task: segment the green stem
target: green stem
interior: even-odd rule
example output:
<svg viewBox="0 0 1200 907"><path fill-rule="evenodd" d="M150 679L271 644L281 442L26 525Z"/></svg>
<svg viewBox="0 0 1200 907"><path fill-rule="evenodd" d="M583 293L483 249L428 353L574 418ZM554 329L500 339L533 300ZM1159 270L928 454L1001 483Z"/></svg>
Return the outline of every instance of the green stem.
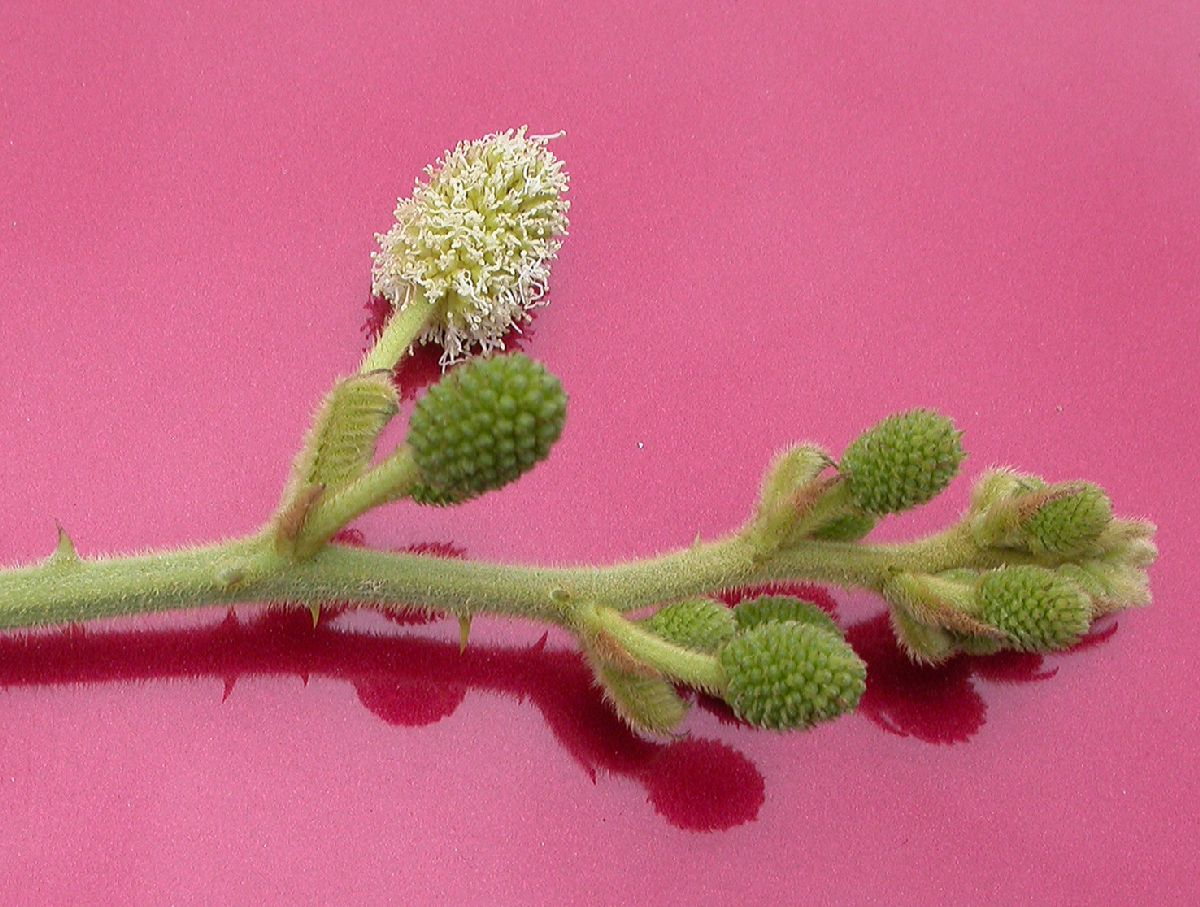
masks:
<svg viewBox="0 0 1200 907"><path fill-rule="evenodd" d="M402 304L389 319L374 347L368 352L359 369L360 375L380 370L392 370L408 352L417 338L429 324L435 313L436 305L428 301L423 291L414 285Z"/></svg>
<svg viewBox="0 0 1200 907"><path fill-rule="evenodd" d="M610 608L596 608L593 616L596 627L609 633L631 656L676 681L720 696L728 684L728 679L720 662L714 656L681 648L635 625Z"/></svg>
<svg viewBox="0 0 1200 907"><path fill-rule="evenodd" d="M320 502L307 519L296 543L296 556L300 558L310 557L341 529L362 514L375 507L404 496L420 481L420 471L414 459L411 447L405 443L378 465L326 500Z"/></svg>
<svg viewBox="0 0 1200 907"><path fill-rule="evenodd" d="M879 546L815 541L764 558L747 539L735 536L651 559L598 568L584 567L552 568L489 564L330 545L302 561L278 555L270 538L260 535L195 549L133 557L93 560L57 556L43 565L0 571L0 628L38 626L225 603L280 600L304 605L347 600L387 608L424 607L464 616L487 613L574 626L580 609L598 603L624 612L693 595L715 594L727 588L777 580L807 581L877 589L895 571L934 572L958 566L977 566L978 553L964 533L953 530L917 543Z"/></svg>

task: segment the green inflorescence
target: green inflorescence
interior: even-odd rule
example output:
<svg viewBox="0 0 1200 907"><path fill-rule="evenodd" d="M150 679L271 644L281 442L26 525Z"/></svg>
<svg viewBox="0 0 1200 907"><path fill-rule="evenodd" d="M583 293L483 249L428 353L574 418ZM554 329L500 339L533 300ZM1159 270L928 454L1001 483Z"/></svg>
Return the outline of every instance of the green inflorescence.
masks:
<svg viewBox="0 0 1200 907"><path fill-rule="evenodd" d="M1080 483L1078 490L1051 499L1038 509L1024 524L1024 534L1031 552L1067 556L1084 552L1097 541L1104 530L1111 523L1113 514L1110 500L1103 490L1091 483Z"/></svg>
<svg viewBox="0 0 1200 907"><path fill-rule="evenodd" d="M738 629L745 630L771 621L805 623L840 636L844 633L831 616L817 605L794 596L780 595L764 595L739 603L734 612Z"/></svg>
<svg viewBox="0 0 1200 907"><path fill-rule="evenodd" d="M879 515L897 513L927 502L939 494L953 479L964 456L960 441L960 434L949 419L931 410L915 409L886 419L857 438L845 452L839 468L846 477L855 502L865 513Z"/></svg>
<svg viewBox="0 0 1200 907"><path fill-rule="evenodd" d="M728 607L714 600L705 598L695 598L669 604L641 623L645 628L673 644L698 651L712 653L718 652L734 635L736 626L734 615Z"/></svg>
<svg viewBox="0 0 1200 907"><path fill-rule="evenodd" d="M520 354L471 361L448 374L418 402L411 419L408 439L423 480L416 493L424 503L448 504L461 502L511 483L546 457L563 430L567 399L559 381L540 364Z"/></svg>
<svg viewBox="0 0 1200 907"><path fill-rule="evenodd" d="M1011 638L1014 648L1027 651L1061 650L1075 644L1088 629L1092 617L1089 599L1082 589L1068 578L1051 569L1030 565L1017 565L998 569L984 574L978 589L980 615L983 620L1001 630Z"/></svg>
<svg viewBox="0 0 1200 907"><path fill-rule="evenodd" d="M855 709L865 688L866 667L862 661L841 637L811 624L794 622L769 621L741 632L722 650L720 660L729 680L725 699L740 718L755 726L781 731L805 728Z"/></svg>

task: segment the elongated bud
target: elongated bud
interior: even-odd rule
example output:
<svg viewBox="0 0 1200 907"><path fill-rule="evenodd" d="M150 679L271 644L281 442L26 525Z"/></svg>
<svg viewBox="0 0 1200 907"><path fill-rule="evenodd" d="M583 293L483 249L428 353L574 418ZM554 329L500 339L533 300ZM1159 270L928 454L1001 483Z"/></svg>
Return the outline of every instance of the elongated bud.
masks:
<svg viewBox="0 0 1200 907"><path fill-rule="evenodd" d="M606 699L625 722L636 731L657 735L667 734L679 726L687 716L690 706L677 692L671 683L661 678L637 673L607 662L593 655L590 659L596 679Z"/></svg>
<svg viewBox="0 0 1200 907"><path fill-rule="evenodd" d="M758 508L750 537L762 550L773 550L796 542L837 514L836 498L846 496L837 494L836 486L840 484L838 477L820 475L834 463L824 449L808 444L793 446L776 456L765 475Z"/></svg>
<svg viewBox="0 0 1200 907"><path fill-rule="evenodd" d="M1089 627L1092 613L1088 597L1075 582L1053 570L1041 567L1023 565L1002 568L985 574L978 588L978 600L981 618L1008 634L1014 648L1026 651L1050 651L1068 648L1078 642Z"/></svg>
<svg viewBox="0 0 1200 907"><path fill-rule="evenodd" d="M740 603L733 612L738 628L743 631L772 621L781 622L792 622L808 624L839 636L844 636L843 630L826 611L814 604L794 596L778 595L765 595Z"/></svg>
<svg viewBox="0 0 1200 907"><path fill-rule="evenodd" d="M954 639L949 632L940 626L927 624L918 620L905 607L894 604L889 610L889 618L900 647L911 661L921 664L938 665L953 657L958 651Z"/></svg>
<svg viewBox="0 0 1200 907"><path fill-rule="evenodd" d="M954 477L964 456L960 441L960 434L949 419L931 410L917 409L887 418L855 440L847 449L840 463L840 470L846 477L855 503L863 512L879 515L900 512L929 501L942 491Z"/></svg>
<svg viewBox="0 0 1200 907"><path fill-rule="evenodd" d="M733 637L736 626L733 612L726 606L711 599L697 598L678 602L665 606L648 619L640 622L643 627L675 645L701 652L716 653Z"/></svg>
<svg viewBox="0 0 1200 907"><path fill-rule="evenodd" d="M805 444L793 446L783 451L774 458L765 475L760 496L760 514L774 512L777 508L791 506L797 493L833 463L827 452L817 446Z"/></svg>
<svg viewBox="0 0 1200 907"><path fill-rule="evenodd" d="M1022 527L1024 538L1031 553L1064 556L1077 555L1088 550L1112 521L1112 509L1110 500L1103 490L1091 483L1073 483L1064 487L1061 495L1053 496L1026 520Z"/></svg>
<svg viewBox="0 0 1200 907"><path fill-rule="evenodd" d="M1000 502L1019 495L1046 487L1046 482L1040 477L1021 473L1006 467L988 469L980 476L972 490L969 512L975 514L986 510Z"/></svg>
<svg viewBox="0 0 1200 907"><path fill-rule="evenodd" d="M771 621L739 633L722 651L720 660L729 680L723 696L739 717L753 725L776 730L805 728L853 710L857 705L865 688L866 666L843 639L824 630L805 623Z"/></svg>
<svg viewBox="0 0 1200 907"><path fill-rule="evenodd" d="M567 398L557 378L547 372L542 365L520 354L472 361L456 369L431 388L416 406L410 423L408 440L424 481L416 496L425 502L443 504L463 501L510 483L545 458L561 434L565 420Z"/></svg>

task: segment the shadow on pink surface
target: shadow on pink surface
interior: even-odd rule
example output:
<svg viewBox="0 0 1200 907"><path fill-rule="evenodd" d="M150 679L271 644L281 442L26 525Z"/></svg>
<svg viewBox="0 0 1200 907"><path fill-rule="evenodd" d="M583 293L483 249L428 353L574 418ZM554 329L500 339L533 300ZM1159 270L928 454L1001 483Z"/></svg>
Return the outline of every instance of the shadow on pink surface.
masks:
<svg viewBox="0 0 1200 907"><path fill-rule="evenodd" d="M273 606L241 619L232 609L220 623L184 629L91 631L77 625L61 632L0 637L0 688L133 682L160 679L220 679L227 699L244 676L314 676L348 682L367 711L394 727L421 728L451 716L472 690L498 694L537 706L560 745L595 782L602 771L642 784L655 811L678 829L701 832L725 830L755 821L765 800L765 780L750 758L721 741L688 736L664 741L647 740L632 733L605 704L585 664L575 652L547 647L548 634L528 648L473 644L461 652L458 643L340 628L337 618L352 608L334 603L324 607L316 627L307 608ZM868 685L858 712L886 732L934 744L965 743L985 722L987 708L972 679L1004 683L1034 682L1052 677L1041 656L1013 654L983 658L958 658L939 668L914 666L898 648L885 614L850 626L846 636L868 665ZM731 591L723 597L729 605L764 591L802 596L836 615L835 602L825 589L809 585L776 585ZM697 703L725 723L740 723L722 701L700 696ZM405 550L459 558L464 552L449 544L422 544ZM426 613L386 613L396 624L411 625L439 619ZM1115 634L1116 623L1086 639L1075 651L1099 644ZM361 534L350 530L337 537L344 544L363 545Z"/></svg>
<svg viewBox="0 0 1200 907"><path fill-rule="evenodd" d="M661 742L645 740L631 733L603 702L586 667L575 653L546 647L546 636L527 649L472 645L460 653L458 643L339 629L336 618L345 608L325 608L316 628L307 609L272 607L245 619L230 611L224 621L200 628L92 632L78 626L59 633L0 638L0 687L119 683L161 679L221 679L228 699L240 677L252 676L320 677L350 682L365 708L393 727L421 728L450 716L472 690L486 691L533 703L542 713L557 740L594 781L601 770L641 783L653 808L676 828L693 831L719 831L754 821L765 798L764 780L754 763L722 741L684 738Z"/></svg>
<svg viewBox="0 0 1200 907"><path fill-rule="evenodd" d="M974 681L980 680L1004 684L1040 682L1055 676L1057 668L1047 669L1042 655L1010 652L986 657L960 656L936 668L914 664L898 647L887 613L850 626L846 638L867 664L867 687L859 706L858 713L886 732L934 744L950 745L967 742L981 729L986 720L987 706ZM1114 621L1110 626L1091 634L1072 650L1072 654L1105 642L1116 632L1117 625Z"/></svg>

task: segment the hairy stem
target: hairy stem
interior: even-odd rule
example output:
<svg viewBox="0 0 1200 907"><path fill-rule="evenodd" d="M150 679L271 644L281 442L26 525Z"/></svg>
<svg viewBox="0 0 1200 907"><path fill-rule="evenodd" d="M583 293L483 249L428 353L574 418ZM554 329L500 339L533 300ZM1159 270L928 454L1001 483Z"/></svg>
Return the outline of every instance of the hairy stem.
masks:
<svg viewBox="0 0 1200 907"><path fill-rule="evenodd" d="M718 695L727 687L728 679L718 659L711 655L682 648L632 623L610 608L596 608L593 617L597 628L609 633L630 655L675 681Z"/></svg>
<svg viewBox="0 0 1200 907"><path fill-rule="evenodd" d="M980 553L963 530L954 529L911 544L870 546L857 543L808 541L790 550L765 555L740 534L662 556L605 567L548 568L481 563L329 545L302 561L279 555L266 534L199 548L141 556L92 560L55 556L42 565L0 571L0 628L43 626L108 617L235 602L282 601L298 604L345 601L395 608L423 607L466 616L484 613L576 626L579 609L599 605L626 612L691 595L714 594L727 588L777 580L809 581L877 590L896 571L930 572L978 564Z"/></svg>
<svg viewBox="0 0 1200 907"><path fill-rule="evenodd" d="M428 325L435 311L435 305L427 300L422 289L412 287L403 305L395 310L373 348L368 352L359 369L360 375L375 371L393 369L410 350L416 339Z"/></svg>
<svg viewBox="0 0 1200 907"><path fill-rule="evenodd" d="M370 509L408 494L420 479L420 472L409 446L405 443L379 464L330 498L319 503L305 523L296 547L297 557L310 557L342 528Z"/></svg>

